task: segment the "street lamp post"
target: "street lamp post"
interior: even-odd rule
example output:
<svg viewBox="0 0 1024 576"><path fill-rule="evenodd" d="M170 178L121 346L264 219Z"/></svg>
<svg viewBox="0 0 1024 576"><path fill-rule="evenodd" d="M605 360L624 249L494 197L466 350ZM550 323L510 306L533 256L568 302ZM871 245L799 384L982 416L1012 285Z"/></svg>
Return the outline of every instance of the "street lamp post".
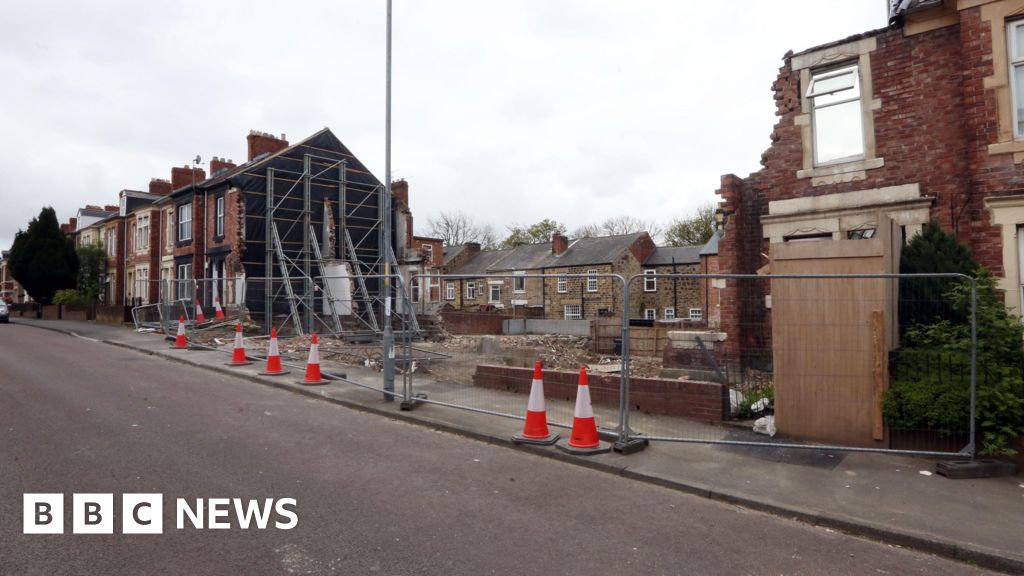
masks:
<svg viewBox="0 0 1024 576"><path fill-rule="evenodd" d="M392 1L387 0L386 35L386 100L385 123L386 127L385 142L385 189L383 201L383 265L384 274L383 281L385 302L384 309L383 350L383 379L384 401L394 402L394 337L391 318L391 302L392 288L390 263L392 250L391 231L391 89Z"/></svg>

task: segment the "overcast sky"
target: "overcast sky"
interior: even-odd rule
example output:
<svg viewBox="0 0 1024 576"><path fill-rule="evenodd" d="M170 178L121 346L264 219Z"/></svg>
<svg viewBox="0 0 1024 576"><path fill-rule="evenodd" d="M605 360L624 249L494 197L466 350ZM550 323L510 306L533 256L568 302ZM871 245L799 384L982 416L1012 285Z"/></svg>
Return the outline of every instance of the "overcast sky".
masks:
<svg viewBox="0 0 1024 576"><path fill-rule="evenodd" d="M426 220L442 210L461 210L503 232L506 225L554 218L572 228L621 214L662 221L689 213L698 203L713 201L720 174L756 171L775 119L771 86L786 49L798 50L886 25L886 0L599 1L595 0L394 0L393 175L408 180L418 233L426 234ZM119 189L146 189L151 177L169 178L171 166L187 164L196 154L244 161L249 129L286 134L292 143L327 125L382 181L384 176L385 0L340 0L292 3L249 1L29 2L5 3L0 48L0 247L8 249L15 233L46 205L52 205L63 223L84 204L116 204Z"/></svg>

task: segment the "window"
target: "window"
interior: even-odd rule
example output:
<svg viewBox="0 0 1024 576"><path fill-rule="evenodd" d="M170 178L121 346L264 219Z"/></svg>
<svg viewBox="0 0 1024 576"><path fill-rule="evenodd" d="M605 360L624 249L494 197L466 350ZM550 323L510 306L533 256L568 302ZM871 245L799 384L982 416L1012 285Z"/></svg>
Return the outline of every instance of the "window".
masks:
<svg viewBox="0 0 1024 576"><path fill-rule="evenodd" d="M106 231L106 254L111 257L116 256L117 233L115 228L111 228Z"/></svg>
<svg viewBox="0 0 1024 576"><path fill-rule="evenodd" d="M1013 104L1012 108L1013 114L1014 138L1024 138L1024 19L1008 23L1007 42L1010 52L1009 56L1010 78Z"/></svg>
<svg viewBox="0 0 1024 576"><path fill-rule="evenodd" d="M567 278L564 276L559 276L557 279L557 293L567 293Z"/></svg>
<svg viewBox="0 0 1024 576"><path fill-rule="evenodd" d="M581 305L577 304L570 304L564 306L564 320L582 320Z"/></svg>
<svg viewBox="0 0 1024 576"><path fill-rule="evenodd" d="M166 228L166 238L165 240L167 248L172 248L174 243L174 225L173 210L168 210L165 212Z"/></svg>
<svg viewBox="0 0 1024 576"><path fill-rule="evenodd" d="M689 308L689 319L692 321L699 321L703 320L703 310L700 308Z"/></svg>
<svg viewBox="0 0 1024 576"><path fill-rule="evenodd" d="M500 303L501 299L501 284L489 284L489 303Z"/></svg>
<svg viewBox="0 0 1024 576"><path fill-rule="evenodd" d="M192 284L190 280L192 279L191 266L188 264L182 264L177 266L177 277L178 281L177 296L180 299L190 300L192 291L191 288Z"/></svg>
<svg viewBox="0 0 1024 576"><path fill-rule="evenodd" d="M588 276L587 281L587 292L598 292L598 285L597 270L592 269L587 272Z"/></svg>
<svg viewBox="0 0 1024 576"><path fill-rule="evenodd" d="M192 240L192 204L184 204L178 207L178 232L177 236L179 241Z"/></svg>
<svg viewBox="0 0 1024 576"><path fill-rule="evenodd" d="M455 300L455 282L447 282L446 285L446 300Z"/></svg>
<svg viewBox="0 0 1024 576"><path fill-rule="evenodd" d="M144 251L149 249L149 237L150 225L149 216L139 216L138 221L135 243L136 251Z"/></svg>
<svg viewBox="0 0 1024 576"><path fill-rule="evenodd" d="M513 288L513 293L524 293L526 287L525 282L526 280L525 275L525 271L514 271Z"/></svg>
<svg viewBox="0 0 1024 576"><path fill-rule="evenodd" d="M466 285L466 299L471 300L476 299L476 282L468 282Z"/></svg>
<svg viewBox="0 0 1024 576"><path fill-rule="evenodd" d="M657 279L654 275L658 272L652 269L653 270L644 270L644 292L655 292L657 289Z"/></svg>
<svg viewBox="0 0 1024 576"><path fill-rule="evenodd" d="M675 320L675 307L665 307L663 314L664 320Z"/></svg>
<svg viewBox="0 0 1024 576"><path fill-rule="evenodd" d="M820 165L862 158L864 154L864 131L862 119L861 95L858 65L854 64L842 67L812 72L806 95L811 105L814 148L814 164Z"/></svg>
<svg viewBox="0 0 1024 576"><path fill-rule="evenodd" d="M433 246L429 244L425 244L421 246L424 256L424 261L429 262L433 262L433 256L434 258L433 250Z"/></svg>
<svg viewBox="0 0 1024 576"><path fill-rule="evenodd" d="M215 206L216 213L215 222L215 236L220 237L224 237L225 211L225 196L221 196L216 199Z"/></svg>
<svg viewBox="0 0 1024 576"><path fill-rule="evenodd" d="M139 268L136 277L136 287L134 296L140 300L144 304L148 303L148 298L149 268Z"/></svg>
<svg viewBox="0 0 1024 576"><path fill-rule="evenodd" d="M876 233L876 229L863 229L859 230L851 230L847 232L847 238L853 240L866 239L870 239L874 237Z"/></svg>
<svg viewBox="0 0 1024 576"><path fill-rule="evenodd" d="M644 316L645 320L656 320L657 316L657 309L645 309Z"/></svg>

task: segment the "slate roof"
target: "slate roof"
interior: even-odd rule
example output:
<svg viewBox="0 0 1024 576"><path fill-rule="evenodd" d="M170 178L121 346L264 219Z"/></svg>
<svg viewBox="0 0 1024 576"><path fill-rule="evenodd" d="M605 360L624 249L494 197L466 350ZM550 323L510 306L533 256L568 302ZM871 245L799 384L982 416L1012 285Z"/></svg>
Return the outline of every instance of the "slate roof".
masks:
<svg viewBox="0 0 1024 576"><path fill-rule="evenodd" d="M889 15L890 21L901 15L941 5L944 0L889 0Z"/></svg>
<svg viewBox="0 0 1024 576"><path fill-rule="evenodd" d="M701 248L699 255L704 256L718 255L719 249L719 241L724 235L724 231L720 230L716 230L709 241Z"/></svg>
<svg viewBox="0 0 1024 576"><path fill-rule="evenodd" d="M644 262L643 266L668 266L674 264L694 264L699 263L702 246L684 246L680 247L657 247L653 254Z"/></svg>
<svg viewBox="0 0 1024 576"><path fill-rule="evenodd" d="M552 243L524 244L511 249L492 251L483 251L460 268L451 272L455 274L481 274L544 269L549 268L606 264L614 262L645 233L635 233L626 235L586 238L571 241L566 251L559 255L552 254ZM446 248L445 257L447 263L455 254L449 255L449 248Z"/></svg>
<svg viewBox="0 0 1024 576"><path fill-rule="evenodd" d="M459 245L457 246L443 246L443 265L447 266L453 259L457 257L465 250L466 246L464 245Z"/></svg>

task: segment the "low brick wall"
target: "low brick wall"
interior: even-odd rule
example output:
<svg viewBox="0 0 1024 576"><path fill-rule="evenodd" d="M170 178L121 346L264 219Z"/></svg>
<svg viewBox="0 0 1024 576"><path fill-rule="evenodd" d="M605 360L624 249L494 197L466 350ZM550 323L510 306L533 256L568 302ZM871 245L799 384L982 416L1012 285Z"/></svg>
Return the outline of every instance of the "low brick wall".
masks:
<svg viewBox="0 0 1024 576"><path fill-rule="evenodd" d="M100 323L118 325L131 320L126 308L123 306L96 306L95 321Z"/></svg>
<svg viewBox="0 0 1024 576"><path fill-rule="evenodd" d="M61 305L43 305L42 308L42 319L49 320L57 320L61 319Z"/></svg>
<svg viewBox="0 0 1024 576"><path fill-rule="evenodd" d="M502 335L503 321L512 318L512 316L503 314L460 312L446 310L440 313L443 323L444 329L451 334L465 334Z"/></svg>
<svg viewBox="0 0 1024 576"><path fill-rule="evenodd" d="M721 421L728 418L729 404L728 389L716 383L633 377L630 381L630 403L632 408L648 413L687 417L703 421ZM508 391L528 395L531 389L533 369L488 365L478 365L474 377L474 386ZM578 372L544 370L543 376L546 398L574 401L578 384ZM619 376L590 374L588 378L592 403L598 405L619 406Z"/></svg>
<svg viewBox="0 0 1024 576"><path fill-rule="evenodd" d="M62 306L61 316L63 320L84 321L88 321L90 315L87 310L77 310L71 309L65 306Z"/></svg>

